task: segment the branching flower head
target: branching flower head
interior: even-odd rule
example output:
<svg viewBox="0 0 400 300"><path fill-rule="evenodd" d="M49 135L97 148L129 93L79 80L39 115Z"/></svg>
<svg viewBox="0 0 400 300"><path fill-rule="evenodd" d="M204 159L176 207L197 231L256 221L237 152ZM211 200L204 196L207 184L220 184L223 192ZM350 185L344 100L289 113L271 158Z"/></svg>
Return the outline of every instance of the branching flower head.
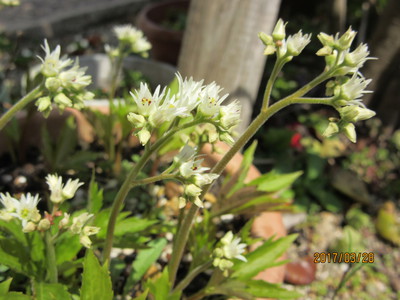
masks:
<svg viewBox="0 0 400 300"><path fill-rule="evenodd" d="M69 179L64 186L62 182L62 177L56 174L52 175L50 174L45 178L51 192L50 199L53 203L59 204L65 201L65 200L73 198L78 188L84 184L77 179L73 180Z"/></svg>
<svg viewBox="0 0 400 300"><path fill-rule="evenodd" d="M81 244L87 248L90 248L92 243L89 237L90 235L94 235L98 233L101 229L99 227L91 226L87 226L86 224L93 216L93 214L90 214L86 212L85 212L76 217L73 218L72 224L69 229L72 233L77 234L80 236L80 240Z"/></svg>
<svg viewBox="0 0 400 300"><path fill-rule="evenodd" d="M58 75L61 71L72 64L72 60L70 59L62 59L60 58L61 48L59 45L52 51L51 51L47 41L45 38L44 45L42 47L45 52L45 56L43 60L40 56L39 58L42 62L42 64L41 71L44 76L49 77L54 77Z"/></svg>
<svg viewBox="0 0 400 300"><path fill-rule="evenodd" d="M144 36L142 31L128 24L128 25L115 26L113 29L115 34L122 45L122 50L124 51L125 46L128 46L130 52L140 54L143 56L148 56L147 52L151 49L151 45Z"/></svg>

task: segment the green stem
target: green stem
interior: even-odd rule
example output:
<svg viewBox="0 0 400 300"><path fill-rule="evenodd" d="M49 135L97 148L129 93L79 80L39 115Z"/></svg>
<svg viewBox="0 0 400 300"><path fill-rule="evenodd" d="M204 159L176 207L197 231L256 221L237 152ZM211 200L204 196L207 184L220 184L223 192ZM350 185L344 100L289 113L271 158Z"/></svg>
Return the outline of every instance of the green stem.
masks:
<svg viewBox="0 0 400 300"><path fill-rule="evenodd" d="M132 185L132 187L139 185L143 185L153 183L158 181L175 179L179 179L179 176L175 174L161 174L159 175L147 178L140 180L135 180L131 183Z"/></svg>
<svg viewBox="0 0 400 300"><path fill-rule="evenodd" d="M45 232L46 255L47 263L47 276L50 284L51 283L57 283L58 281L58 272L57 268L56 257L53 239L49 230Z"/></svg>
<svg viewBox="0 0 400 300"><path fill-rule="evenodd" d="M202 290L201 288L201 290L197 292L193 295L187 298L187 300L196 300L201 299L205 296L207 295L206 290L204 287Z"/></svg>
<svg viewBox="0 0 400 300"><path fill-rule="evenodd" d="M113 242L115 226L118 215L124 201L128 193L132 187L132 183L141 170L154 152L158 150L161 146L180 130L199 124L200 122L198 119L193 121L185 124L167 133L150 147L146 149L143 155L136 165L132 169L127 176L120 189L117 194L112 206L111 213L109 219L105 243L103 253L103 262L109 262L110 255Z"/></svg>
<svg viewBox="0 0 400 300"><path fill-rule="evenodd" d="M173 293L177 291L183 291L191 282L196 276L205 271L212 266L212 261L208 261L208 262L198 266L189 273L176 287L172 292Z"/></svg>
<svg viewBox="0 0 400 300"><path fill-rule="evenodd" d="M261 112L252 122L246 130L235 143L232 147L213 168L209 173L215 173L220 175L234 155L241 149L267 120L273 115L285 107L294 103L325 104L331 104L325 98L322 102L320 98L299 98L317 85L330 77L330 71L323 73L291 95L275 103L264 111ZM181 225L178 229L169 268L169 272L171 287L174 284L179 264L183 254L194 218L198 210L198 206L192 205L185 217ZM205 185L199 198L204 200L204 197L209 190L212 184L208 185Z"/></svg>
<svg viewBox="0 0 400 300"><path fill-rule="evenodd" d="M5 126L17 112L21 110L28 104L40 96L43 91L43 84L41 84L27 94L11 107L0 119L0 130L2 130Z"/></svg>
<svg viewBox="0 0 400 300"><path fill-rule="evenodd" d="M274 66L270 77L267 83L266 89L265 90L263 99L262 110L266 110L268 107L273 85L279 73L283 67L285 63L284 60L278 58Z"/></svg>

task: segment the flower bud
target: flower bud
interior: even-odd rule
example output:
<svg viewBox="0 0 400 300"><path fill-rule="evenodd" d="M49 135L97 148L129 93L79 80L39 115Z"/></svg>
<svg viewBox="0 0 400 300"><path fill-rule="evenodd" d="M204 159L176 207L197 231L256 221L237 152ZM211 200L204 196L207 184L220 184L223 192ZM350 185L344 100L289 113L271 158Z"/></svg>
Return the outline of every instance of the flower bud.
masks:
<svg viewBox="0 0 400 300"><path fill-rule="evenodd" d="M357 33L358 32L353 31L350 27L338 40L336 44L339 50L344 50L349 49Z"/></svg>
<svg viewBox="0 0 400 300"><path fill-rule="evenodd" d="M186 205L186 199L183 197L179 197L178 202L179 200L179 209L181 209L185 207Z"/></svg>
<svg viewBox="0 0 400 300"><path fill-rule="evenodd" d="M349 123L341 127L343 132L346 136L351 142L356 143L356 133L354 124L350 123Z"/></svg>
<svg viewBox="0 0 400 300"><path fill-rule="evenodd" d="M334 40L333 36L325 34L326 33L321 32L317 37L324 46L327 46L332 47L334 44Z"/></svg>
<svg viewBox="0 0 400 300"><path fill-rule="evenodd" d="M323 133L323 136L328 137L330 137L339 132L339 128L337 124L338 123L332 122L330 122L328 126Z"/></svg>
<svg viewBox="0 0 400 300"><path fill-rule="evenodd" d="M285 34L285 29L286 23L285 25L282 19L279 19L272 33L272 38L273 36L274 41L281 40L285 39L286 33Z"/></svg>
<svg viewBox="0 0 400 300"><path fill-rule="evenodd" d="M220 133L219 138L220 140L224 142L230 146L233 146L234 142L235 142L231 135L227 132L222 132L224 133Z"/></svg>
<svg viewBox="0 0 400 300"><path fill-rule="evenodd" d="M327 56L332 54L333 50L330 46L325 46L323 47L316 52L316 55L319 56Z"/></svg>
<svg viewBox="0 0 400 300"><path fill-rule="evenodd" d="M55 92L60 88L61 84L61 83L59 79L54 77L51 77L46 79L45 84L46 88L51 92Z"/></svg>
<svg viewBox="0 0 400 300"><path fill-rule="evenodd" d="M204 208L204 204L203 203L199 197L196 197L194 200L194 204L199 207L202 208Z"/></svg>
<svg viewBox="0 0 400 300"><path fill-rule="evenodd" d="M143 128L143 129L139 131L137 135L138 135L139 140L143 146L146 145L149 140L151 136L150 132L147 129Z"/></svg>
<svg viewBox="0 0 400 300"><path fill-rule="evenodd" d="M39 231L45 231L49 229L51 225L50 221L47 219L41 219L39 223L37 228L38 228Z"/></svg>
<svg viewBox="0 0 400 300"><path fill-rule="evenodd" d="M146 121L144 117L135 113L132 112L128 114L127 118L130 123L136 128L142 128L145 124Z"/></svg>
<svg viewBox="0 0 400 300"><path fill-rule="evenodd" d="M70 215L68 213L64 213L64 215L63 219L61 219L58 225L60 229L65 228L67 228L70 220Z"/></svg>
<svg viewBox="0 0 400 300"><path fill-rule="evenodd" d="M85 226L83 229L83 234L88 236L97 234L100 230L100 227L92 226Z"/></svg>
<svg viewBox="0 0 400 300"><path fill-rule="evenodd" d="M32 232L36 230L36 224L32 222L29 222L24 226L22 231L25 233Z"/></svg>
<svg viewBox="0 0 400 300"><path fill-rule="evenodd" d="M54 97L54 101L58 106L61 110L65 109L65 107L70 107L72 106L72 102L70 98L69 98L63 93L59 93Z"/></svg>
<svg viewBox="0 0 400 300"><path fill-rule="evenodd" d="M261 31L258 35L260 39L263 43L263 44L267 46L269 45L273 45L273 40L272 36L265 34L267 33L262 32Z"/></svg>
<svg viewBox="0 0 400 300"><path fill-rule="evenodd" d="M184 191L185 194L191 197L196 197L200 195L202 191L203 190L194 184L188 184L190 185L186 185Z"/></svg>
<svg viewBox="0 0 400 300"><path fill-rule="evenodd" d="M46 97L42 97L37 100L35 104L38 108L38 111L43 113L46 118L47 118L50 113L52 108L51 103L51 98L47 96Z"/></svg>
<svg viewBox="0 0 400 300"><path fill-rule="evenodd" d="M92 242L89 237L85 235L81 235L80 238L80 242L84 247L89 248L91 247L92 243Z"/></svg>

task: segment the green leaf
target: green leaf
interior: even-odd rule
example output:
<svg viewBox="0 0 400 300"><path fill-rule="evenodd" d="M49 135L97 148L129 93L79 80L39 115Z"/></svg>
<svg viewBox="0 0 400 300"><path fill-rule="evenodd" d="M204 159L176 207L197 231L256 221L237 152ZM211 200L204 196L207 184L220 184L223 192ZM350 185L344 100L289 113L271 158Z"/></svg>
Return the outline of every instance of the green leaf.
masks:
<svg viewBox="0 0 400 300"><path fill-rule="evenodd" d="M146 289L141 295L133 299L134 300L145 300L147 299L148 291L150 290Z"/></svg>
<svg viewBox="0 0 400 300"><path fill-rule="evenodd" d="M162 238L151 241L148 245L149 249L144 249L139 252L135 260L132 264L132 272L129 277L125 286L125 288L130 288L136 283L141 280L143 276L153 263L158 259L161 254L163 249L167 243L167 239Z"/></svg>
<svg viewBox="0 0 400 300"><path fill-rule="evenodd" d="M257 190L261 191L270 192L276 192L282 189L290 187L297 178L304 173L301 171L285 174L279 174L274 171L272 171L259 177L249 183L248 185L257 185Z"/></svg>
<svg viewBox="0 0 400 300"><path fill-rule="evenodd" d="M36 262L41 262L45 260L45 245L43 240L38 231L35 232L29 233L29 236L30 234L32 240L31 244L30 253L32 260Z"/></svg>
<svg viewBox="0 0 400 300"><path fill-rule="evenodd" d="M239 261L236 262L233 268L234 271L231 278L250 279L256 275L261 271L273 266L283 263L281 262L275 262L288 248L297 237L296 233L285 237L281 238L274 241L270 240L266 241L263 245L259 247L254 251L246 255L247 262Z"/></svg>
<svg viewBox="0 0 400 300"><path fill-rule="evenodd" d="M27 253L25 247L16 240L14 239L0 239L0 264L3 264L9 267L15 271L24 274L28 276L34 274L33 266L29 259L29 253Z"/></svg>
<svg viewBox="0 0 400 300"><path fill-rule="evenodd" d="M158 220L151 220L138 218L134 217L130 217L117 222L114 234L116 236L121 236L128 233L134 233L142 231L146 229L150 226L158 222Z"/></svg>
<svg viewBox="0 0 400 300"><path fill-rule="evenodd" d="M108 271L107 264L101 266L98 260L91 250L87 250L84 262L84 269L82 279L81 296L81 300L111 300L113 297L112 285L110 276Z"/></svg>
<svg viewBox="0 0 400 300"><path fill-rule="evenodd" d="M289 291L281 287L277 284L270 283L260 280L246 280L242 281L236 280L232 280L228 279L227 281L220 285L214 287L210 287L206 290L208 295L215 294L222 294L230 296L234 296L242 299L246 299L252 300L257 297L279 299L288 299L297 298L303 295L293 291Z"/></svg>
<svg viewBox="0 0 400 300"><path fill-rule="evenodd" d="M17 292L9 292L9 293L3 296L0 296L0 300L32 300L32 298L30 296L22 294L23 293Z"/></svg>
<svg viewBox="0 0 400 300"><path fill-rule="evenodd" d="M95 174L94 169L93 171L89 187L88 204L88 210L90 213L95 214L99 212L102 206L103 202L103 189L99 189L98 185L95 181Z"/></svg>
<svg viewBox="0 0 400 300"><path fill-rule="evenodd" d="M36 300L71 300L71 295L67 292L67 287L61 284L51 284L40 282L41 283L35 282Z"/></svg>
<svg viewBox="0 0 400 300"><path fill-rule="evenodd" d="M281 287L277 284L273 284L262 280L250 280L246 282L246 287L245 291L249 293L255 297L269 298L286 299L290 299L297 298L303 296L303 295L297 292L293 291L286 290L286 289Z"/></svg>
<svg viewBox="0 0 400 300"><path fill-rule="evenodd" d="M70 261L77 256L78 252L81 250L82 246L80 242L79 241L79 236L67 231L62 234L57 240L55 247L57 265L60 265L65 262Z"/></svg>
<svg viewBox="0 0 400 300"><path fill-rule="evenodd" d="M14 219L9 221L0 220L0 228L13 235L13 237L17 239L22 245L26 246L28 245L26 237L27 236L23 233L21 224L19 220L18 221Z"/></svg>
<svg viewBox="0 0 400 300"><path fill-rule="evenodd" d="M12 279L13 278L10 278L0 283L0 296L5 295L8 293L9 289Z"/></svg>
<svg viewBox="0 0 400 300"><path fill-rule="evenodd" d="M181 291L178 291L172 294L168 294L171 288L169 280L168 269L169 268L164 268L164 270L160 277L159 277L153 281L149 279L145 285L149 288L149 292L153 295L155 300L178 300L180 299Z"/></svg>
<svg viewBox="0 0 400 300"><path fill-rule="evenodd" d="M250 168L254 158L254 154L258 144L257 140L254 140L252 144L244 151L243 158L240 169L242 170L240 175L238 179L238 182L244 182L247 176L247 174Z"/></svg>

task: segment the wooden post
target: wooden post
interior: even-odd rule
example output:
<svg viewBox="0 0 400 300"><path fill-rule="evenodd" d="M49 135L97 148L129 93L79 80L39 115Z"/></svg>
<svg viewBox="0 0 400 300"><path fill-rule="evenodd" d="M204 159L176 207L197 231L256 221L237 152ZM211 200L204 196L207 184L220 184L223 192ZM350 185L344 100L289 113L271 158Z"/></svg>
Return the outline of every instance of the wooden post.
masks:
<svg viewBox="0 0 400 300"><path fill-rule="evenodd" d="M188 20L178 65L178 70L185 76L191 76L196 80L204 79L207 84L213 81L224 88L223 93L230 93L229 100L238 99L242 105L242 122L237 131L243 131L251 120L252 110L258 91L265 63L265 58L263 54L264 46L258 38L259 31L271 33L275 24L281 0L192 0L189 12Z"/></svg>

